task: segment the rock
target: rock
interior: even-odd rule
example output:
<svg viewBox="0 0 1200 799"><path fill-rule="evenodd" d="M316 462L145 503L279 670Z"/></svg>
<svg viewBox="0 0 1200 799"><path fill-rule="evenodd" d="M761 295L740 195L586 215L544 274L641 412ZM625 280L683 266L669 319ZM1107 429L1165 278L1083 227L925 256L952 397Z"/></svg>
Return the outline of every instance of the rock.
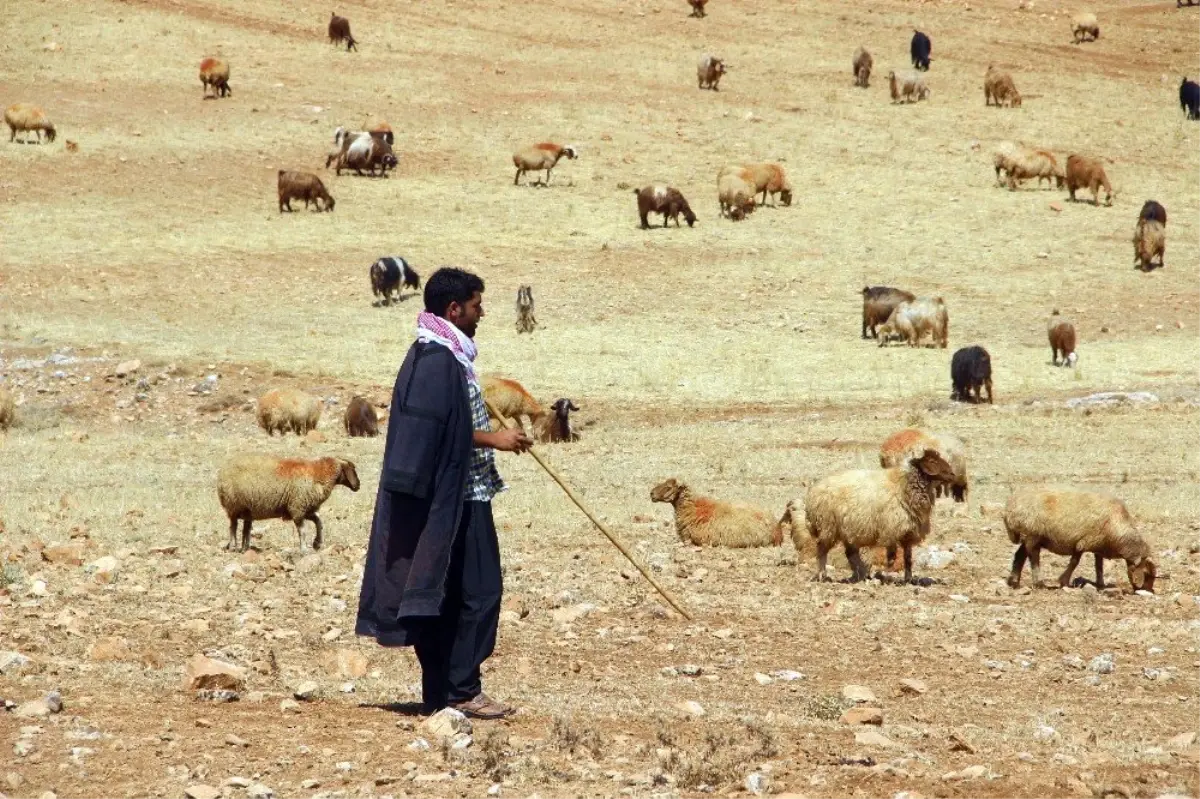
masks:
<svg viewBox="0 0 1200 799"><path fill-rule="evenodd" d="M195 692L195 696L197 700L217 703L237 701L240 697L239 691L224 689L200 689Z"/></svg>
<svg viewBox="0 0 1200 799"><path fill-rule="evenodd" d="M699 676L702 672L702 668L700 666L693 664L684 664L679 666L675 669L678 674L691 677Z"/></svg>
<svg viewBox="0 0 1200 799"><path fill-rule="evenodd" d="M0 675L11 676L18 674L29 669L33 663L32 659L16 651L0 651Z"/></svg>
<svg viewBox="0 0 1200 799"><path fill-rule="evenodd" d="M48 593L48 586L45 580L37 579L32 582L28 591L29 595L37 597L45 597Z"/></svg>
<svg viewBox="0 0 1200 799"><path fill-rule="evenodd" d="M424 738L417 738L411 742L407 747L409 750L416 751L428 751L431 747L429 741Z"/></svg>
<svg viewBox="0 0 1200 799"><path fill-rule="evenodd" d="M555 624L562 625L570 624L589 615L592 611L596 610L596 605L589 603L582 603L570 606L558 608L552 611L552 618Z"/></svg>
<svg viewBox="0 0 1200 799"><path fill-rule="evenodd" d="M761 685L768 685L774 682L774 679L768 675L757 671L754 675L754 680Z"/></svg>
<svg viewBox="0 0 1200 799"><path fill-rule="evenodd" d="M502 785L499 783L494 783L488 788L487 792L487 796L492 797L500 797L502 794Z"/></svg>
<svg viewBox="0 0 1200 799"><path fill-rule="evenodd" d="M249 742L233 733L229 733L223 738L226 745L245 748L250 746Z"/></svg>
<svg viewBox="0 0 1200 799"><path fill-rule="evenodd" d="M802 673L792 670L780 670L771 672L771 676L787 682L805 679L807 676Z"/></svg>
<svg viewBox="0 0 1200 799"><path fill-rule="evenodd" d="M1069 668L1080 670L1085 669L1085 663L1081 657L1077 654L1068 654L1063 657L1062 660L1063 665Z"/></svg>
<svg viewBox="0 0 1200 799"><path fill-rule="evenodd" d="M198 652L184 664L183 689L193 691L204 689L240 691L245 687L245 670L228 663L209 658Z"/></svg>
<svg viewBox="0 0 1200 799"><path fill-rule="evenodd" d="M922 695L928 690L926 683L918 679L913 679L909 678L900 680L899 687L902 694L917 695Z"/></svg>
<svg viewBox="0 0 1200 799"><path fill-rule="evenodd" d="M40 718L61 712L63 708L62 696L55 690L42 699L27 701L17 706L13 712L15 716L23 718Z"/></svg>
<svg viewBox="0 0 1200 799"><path fill-rule="evenodd" d="M281 712L287 713L291 712L295 713L299 713L301 709L300 704L293 699L283 699L280 704L280 708Z"/></svg>
<svg viewBox="0 0 1200 799"><path fill-rule="evenodd" d="M1057 202L1052 202L1049 206L1052 210L1056 212L1060 212L1063 210L1063 206ZM1029 3L1029 6L1032 7L1032 3Z"/></svg>
<svg viewBox="0 0 1200 799"><path fill-rule="evenodd" d="M770 787L770 780L769 776L761 772L756 771L748 775L744 782L746 790L755 795L762 795L768 792Z"/></svg>
<svg viewBox="0 0 1200 799"><path fill-rule="evenodd" d="M461 712L452 708L445 708L432 715L423 722L422 727L436 739L451 738L460 732L470 734L472 730L472 725L469 719Z"/></svg>
<svg viewBox="0 0 1200 799"><path fill-rule="evenodd" d="M1093 672L1099 674L1109 674L1113 672L1115 667L1113 654L1107 652L1096 656L1088 663L1088 669Z"/></svg>
<svg viewBox="0 0 1200 799"><path fill-rule="evenodd" d="M133 360L125 361L118 364L114 373L116 377L121 378L136 372L142 367L141 360Z"/></svg>
<svg viewBox="0 0 1200 799"><path fill-rule="evenodd" d="M227 779L224 784L228 786L239 788L247 788L252 784L249 779L242 777L235 776Z"/></svg>
<svg viewBox="0 0 1200 799"><path fill-rule="evenodd" d="M300 783L300 787L306 790L311 790L320 787L320 783L318 780L309 778L304 780Z"/></svg>
<svg viewBox="0 0 1200 799"><path fill-rule="evenodd" d="M313 680L304 681L297 685L293 693L294 698L303 701L309 701L315 698L320 690L320 685Z"/></svg>
<svg viewBox="0 0 1200 799"><path fill-rule="evenodd" d="M26 738L19 738L14 744L12 749L13 753L16 757L22 758L26 757L34 752L36 748L36 744L32 739Z"/></svg>
<svg viewBox="0 0 1200 799"><path fill-rule="evenodd" d="M949 739L949 750L952 752L965 752L969 754L973 754L977 751L974 746L957 732L951 732Z"/></svg>
<svg viewBox="0 0 1200 799"><path fill-rule="evenodd" d="M951 772L943 775L942 780L968 780L981 778L986 776L988 772L987 767L982 765L973 765L956 772Z"/></svg>
<svg viewBox="0 0 1200 799"><path fill-rule="evenodd" d="M184 792L186 797L190 799L219 799L221 793L218 789L208 785L202 784L194 784L185 788Z"/></svg>
<svg viewBox="0 0 1200 799"><path fill-rule="evenodd" d="M90 660L99 662L122 661L130 659L131 655L128 641L121 637L112 636L98 639L88 648L87 656Z"/></svg>
<svg viewBox="0 0 1200 799"><path fill-rule="evenodd" d="M860 745L889 748L893 748L898 745L889 738L878 731L871 730L860 731L855 733L855 743Z"/></svg>
<svg viewBox="0 0 1200 799"><path fill-rule="evenodd" d="M270 799L274 794L273 790L264 784L260 783L256 783L248 787L246 795L251 799Z"/></svg>
<svg viewBox="0 0 1200 799"><path fill-rule="evenodd" d="M701 717L706 715L706 711L700 703L693 700L687 700L677 704L676 707L684 713L697 717Z"/></svg>
<svg viewBox="0 0 1200 799"><path fill-rule="evenodd" d="M847 724L865 724L882 725L883 721L883 714L881 709L872 707L864 707L860 706L848 709L841 715L840 722Z"/></svg>
<svg viewBox="0 0 1200 799"><path fill-rule="evenodd" d="M859 702L873 702L877 701L876 697L872 690L865 686L850 684L843 687L841 693L843 698L850 701Z"/></svg>
<svg viewBox="0 0 1200 799"><path fill-rule="evenodd" d="M84 558L84 548L82 544L73 543L71 544L53 544L42 549L40 554L43 560L50 563L79 566L83 564Z"/></svg>
<svg viewBox="0 0 1200 799"><path fill-rule="evenodd" d="M183 622L178 625L180 629L189 633L196 635L207 633L210 628L210 622L206 619L192 619Z"/></svg>
<svg viewBox="0 0 1200 799"><path fill-rule="evenodd" d="M450 740L450 748L453 750L464 750L472 745L474 739L469 734L460 732L454 735Z"/></svg>
<svg viewBox="0 0 1200 799"><path fill-rule="evenodd" d="M1059 733L1052 727L1048 725L1042 724L1035 729L1033 736L1033 740L1043 743L1048 743L1060 738Z"/></svg>
<svg viewBox="0 0 1200 799"><path fill-rule="evenodd" d="M1159 402L1158 396L1148 392L1102 392L1072 399L1066 401L1065 406L1069 408L1103 406L1111 406L1119 404L1135 404Z"/></svg>
<svg viewBox="0 0 1200 799"><path fill-rule="evenodd" d="M322 639L327 642L332 642L341 636L342 630L339 628L332 628L322 635Z"/></svg>
<svg viewBox="0 0 1200 799"><path fill-rule="evenodd" d="M964 604L969 603L970 601L969 597L965 595L959 594L951 594L948 598L952 601Z"/></svg>
<svg viewBox="0 0 1200 799"><path fill-rule="evenodd" d="M723 628L712 632L712 636L720 640L729 640L733 635L733 630L728 628Z"/></svg>
<svg viewBox="0 0 1200 799"><path fill-rule="evenodd" d="M342 648L327 654L324 659L324 665L330 675L344 678L355 679L365 676L369 669L369 662L366 656L358 650Z"/></svg>
<svg viewBox="0 0 1200 799"><path fill-rule="evenodd" d="M85 568L92 573L94 581L99 584L110 584L116 579L119 568L119 562L114 556L108 555L100 558L94 561Z"/></svg>
<svg viewBox="0 0 1200 799"><path fill-rule="evenodd" d="M1171 738L1167 743L1167 748L1177 751L1185 749L1192 745L1196 740L1197 736L1196 732L1185 732Z"/></svg>

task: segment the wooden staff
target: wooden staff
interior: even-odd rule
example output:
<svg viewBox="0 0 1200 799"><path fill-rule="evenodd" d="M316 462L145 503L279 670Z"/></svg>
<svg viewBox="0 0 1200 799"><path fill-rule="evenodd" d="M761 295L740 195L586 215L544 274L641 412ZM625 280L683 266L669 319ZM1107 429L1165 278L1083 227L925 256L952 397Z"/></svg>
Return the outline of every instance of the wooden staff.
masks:
<svg viewBox="0 0 1200 799"><path fill-rule="evenodd" d="M636 568L664 599L687 620L693 620L692 616L665 588L661 586L620 540L600 521L596 518L567 485L555 470L546 463L532 447L528 451L533 458L563 490L570 499L585 515ZM498 420L503 428L508 429L512 427L511 422L496 411L493 405L485 398L484 402L489 413Z"/></svg>

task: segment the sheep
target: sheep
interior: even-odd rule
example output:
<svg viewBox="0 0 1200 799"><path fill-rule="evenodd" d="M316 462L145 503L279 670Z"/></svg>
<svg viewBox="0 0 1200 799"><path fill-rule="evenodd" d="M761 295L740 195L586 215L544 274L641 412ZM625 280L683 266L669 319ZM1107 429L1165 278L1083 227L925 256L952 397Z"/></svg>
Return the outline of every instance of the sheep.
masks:
<svg viewBox="0 0 1200 799"><path fill-rule="evenodd" d="M945 433L933 433L914 428L906 428L890 436L882 443L879 454L880 466L886 468L900 467L907 461L928 449L937 452L950 466L954 474L954 480L950 483L938 482L935 486L935 496L952 496L955 502L966 502L969 488L965 447L961 439ZM889 554L888 561L892 560L893 555Z"/></svg>
<svg viewBox="0 0 1200 799"><path fill-rule="evenodd" d="M989 353L982 346L974 345L957 350L952 358L951 370L952 374L952 387L951 400L979 403L982 399L982 391L986 388L988 404L993 404L991 364Z"/></svg>
<svg viewBox="0 0 1200 799"><path fill-rule="evenodd" d="M518 185L519 179L525 172L546 170L546 179L539 185L548 186L552 169L564 155L570 160L576 159L578 155L575 147L571 145L560 145L553 143L543 142L518 151L512 155L512 161L516 169L513 185Z"/></svg>
<svg viewBox="0 0 1200 799"><path fill-rule="evenodd" d="M726 168L718 174L718 196L721 215L735 221L743 219L755 210L755 199L756 193L750 172L740 167Z"/></svg>
<svg viewBox="0 0 1200 799"><path fill-rule="evenodd" d="M1060 365L1059 355L1062 356L1061 366L1074 367L1078 358L1075 351L1076 343L1076 332L1072 322L1059 317L1059 311L1055 308L1048 322L1047 329L1049 342L1052 349L1052 364L1056 366Z"/></svg>
<svg viewBox="0 0 1200 799"><path fill-rule="evenodd" d="M769 193L774 205L776 193L784 206L790 206L792 199L792 187L782 166L776 163L751 163L744 166L751 178L749 182L755 187L756 195L761 192L762 196L760 204L765 205Z"/></svg>
<svg viewBox="0 0 1200 799"><path fill-rule="evenodd" d="M328 27L328 35L331 44L338 45L344 41L346 44L347 51L356 50L356 41L351 35L349 22L347 18L341 17L332 12Z"/></svg>
<svg viewBox="0 0 1200 799"><path fill-rule="evenodd" d="M394 133L390 125L385 122L378 122L370 125L364 123L364 129L368 134L382 138L389 145L394 145Z"/></svg>
<svg viewBox="0 0 1200 799"><path fill-rule="evenodd" d="M1191 120L1200 120L1200 85L1184 76L1180 86L1179 95L1181 107L1185 112L1185 118Z"/></svg>
<svg viewBox="0 0 1200 799"><path fill-rule="evenodd" d="M688 0L689 4L692 8L692 12L689 16L698 18L702 18L706 16L705 6L709 0Z"/></svg>
<svg viewBox="0 0 1200 799"><path fill-rule="evenodd" d="M697 218L687 201L677 188L661 184L652 184L639 189L635 189L633 193L637 196L638 210L642 229L649 229L648 214L653 213L661 214L663 218L663 227L666 228L672 219L679 228L679 217L681 213L689 227L693 227Z"/></svg>
<svg viewBox="0 0 1200 799"><path fill-rule="evenodd" d="M910 54L913 65L917 70L928 71L931 58L931 42L928 36L922 32L914 29L914 33L910 45Z"/></svg>
<svg viewBox="0 0 1200 799"><path fill-rule="evenodd" d="M869 86L869 80L871 71L873 67L873 58L869 51L863 46L859 46L854 53L852 64L852 73L855 78L855 86L866 88Z"/></svg>
<svg viewBox="0 0 1200 799"><path fill-rule="evenodd" d="M996 69L993 64L989 64L985 76L984 88L985 98L985 105L992 105L994 100L995 107L1000 107L1006 103L1013 107L1020 107L1022 102L1020 94L1017 90L1010 74Z"/></svg>
<svg viewBox="0 0 1200 799"><path fill-rule="evenodd" d="M1089 188L1093 196L1093 205L1098 205L1099 190L1102 186L1106 193L1106 205L1111 206L1113 198L1116 193L1112 188L1102 165L1096 160L1076 154L1068 155L1066 163L1065 183L1069 193L1070 201L1075 202L1075 190L1082 188Z"/></svg>
<svg viewBox="0 0 1200 799"><path fill-rule="evenodd" d="M894 71L889 71L887 78L889 82L890 95L893 103L900 102L915 102L929 97L930 92L924 81L924 77L918 72L910 70L902 70L898 73Z"/></svg>
<svg viewBox="0 0 1200 799"><path fill-rule="evenodd" d="M45 132L46 142L53 142L57 136L55 126L48 118L43 109L31 104L17 103L6 107L4 115L4 119L10 130L10 143L14 141L18 130L22 133L21 143L29 143L26 134L31 131L36 132L38 144L42 144L42 136Z"/></svg>
<svg viewBox="0 0 1200 799"><path fill-rule="evenodd" d="M401 300L403 288L420 289L421 283L420 276L403 257L396 256L392 257L381 257L372 264L369 270L370 281L374 297L381 298L382 305L388 305L392 302Z"/></svg>
<svg viewBox="0 0 1200 799"><path fill-rule="evenodd" d="M201 60L199 76L202 83L203 98L207 98L210 87L213 93L213 98L223 97L233 94L228 83L230 76L230 68L227 62L215 57L207 57Z"/></svg>
<svg viewBox="0 0 1200 799"><path fill-rule="evenodd" d="M14 423L16 416L16 407L14 398L11 392L6 389L0 387L0 431L7 431Z"/></svg>
<svg viewBox="0 0 1200 799"><path fill-rule="evenodd" d="M303 435L317 428L323 405L320 399L297 389L272 389L265 394L258 400L257 418L259 426L270 436L277 432L282 436L290 431L298 435Z"/></svg>
<svg viewBox="0 0 1200 799"><path fill-rule="evenodd" d="M883 346L889 341L896 338L904 340L912 347L920 347L921 340L927 331L930 335L931 343L943 349L948 346L948 313L943 298L939 297L923 297L901 303L897 305L888 319L878 330L879 346Z"/></svg>
<svg viewBox="0 0 1200 799"><path fill-rule="evenodd" d="M1098 21L1094 13L1086 12L1077 14L1073 16L1071 21L1074 43L1078 44L1090 37L1093 41L1099 38L1100 32Z"/></svg>
<svg viewBox="0 0 1200 799"><path fill-rule="evenodd" d="M1165 227L1167 223L1167 213L1165 207L1154 200L1146 200L1139 214L1139 223L1142 221L1158 221Z"/></svg>
<svg viewBox="0 0 1200 799"><path fill-rule="evenodd" d="M545 415L546 411L520 383L515 380L493 376L484 376L480 380L485 399L495 408L496 412L521 424L520 416L527 416L531 425L536 426L539 420Z"/></svg>
<svg viewBox="0 0 1200 799"><path fill-rule="evenodd" d="M307 210L310 203L319 211L323 210L331 212L334 208L335 202L319 178L310 173L296 171L278 170L277 186L280 214L285 210L292 212L290 202L294 199L303 199ZM324 203L324 209L320 206Z"/></svg>
<svg viewBox="0 0 1200 799"><path fill-rule="evenodd" d="M373 437L379 434L377 414L371 404L361 396L354 396L347 406L343 419L344 429L349 437Z"/></svg>
<svg viewBox="0 0 1200 799"><path fill-rule="evenodd" d="M572 427L569 416L570 412L580 410L569 398L560 398L551 405L551 412L542 417L534 427L534 438L541 442L571 442L579 440L579 435Z"/></svg>
<svg viewBox="0 0 1200 799"><path fill-rule="evenodd" d="M1007 582L1012 589L1019 587L1025 560L1029 560L1034 587L1041 587L1039 571L1041 550L1045 549L1056 554L1070 557L1070 562L1058 581L1060 587L1069 587L1073 573L1084 553L1091 552L1095 557L1096 587L1103 588L1103 558L1125 559L1128 579L1133 589L1153 592L1156 572L1149 545L1138 533L1131 515L1120 500L1107 494L1058 486L1018 488L1007 500L1003 519L1010 541L1018 545Z"/></svg>
<svg viewBox="0 0 1200 799"><path fill-rule="evenodd" d="M351 137L343 138L343 146L335 166L335 173L339 176L342 169L353 169L357 175L362 176L362 170L366 169L373 178L378 167L380 177L386 178L388 169L396 167L398 162L390 145L384 137L373 134Z"/></svg>
<svg viewBox="0 0 1200 799"><path fill-rule="evenodd" d="M818 570L812 580L827 581L826 564L829 551L840 543L853 570L851 581L860 581L868 576L869 571L858 550L863 547L883 547L890 551L902 547L904 555L904 578L906 583L912 583L912 549L929 535L931 511L934 503L934 486L938 481L952 485L955 477L952 467L934 450L928 448L900 466L877 470L851 470L826 477L811 486L805 497L805 516L809 535L816 540Z"/></svg>
<svg viewBox="0 0 1200 799"><path fill-rule="evenodd" d="M516 327L517 333L531 333L536 329L537 323L534 313L534 302L530 285L522 285L518 288L516 304Z"/></svg>
<svg viewBox="0 0 1200 799"><path fill-rule="evenodd" d="M708 497L695 495L687 485L673 478L668 478L652 488L650 495L651 501L668 503L673 506L677 533L682 542L698 546L721 546L735 548L778 546L782 543L782 528L765 511L742 504L719 501Z"/></svg>
<svg viewBox="0 0 1200 799"><path fill-rule="evenodd" d="M917 298L910 292L886 286L867 286L862 289L863 302L862 315L862 339L877 338L877 326L886 322L897 306L904 302L912 302Z"/></svg>
<svg viewBox="0 0 1200 799"><path fill-rule="evenodd" d="M1043 180L1054 183L1057 188L1061 188L1065 181L1065 174L1052 153L1045 150L1039 150L1017 145L1014 149L1005 152L1003 167L1007 173L1007 183L1011 192L1017 190L1019 182L1036 177L1039 189ZM1001 167L997 163L997 176Z"/></svg>
<svg viewBox="0 0 1200 799"><path fill-rule="evenodd" d="M1157 256L1159 268L1165 267L1165 229L1162 223L1155 220L1147 221L1140 221L1135 228L1133 239L1135 267L1147 272L1152 270L1156 267L1152 260Z"/></svg>
<svg viewBox="0 0 1200 799"><path fill-rule="evenodd" d="M316 512L328 498L334 487L342 485L357 493L360 485L355 466L350 460L333 457L310 459L279 458L267 455L239 455L230 459L218 470L218 498L229 519L230 537L225 549L232 550L237 547L237 524L239 519L243 522L240 552L248 549L253 521L278 518L291 520L295 525L301 550L303 546L302 522L306 520L312 521L316 529L312 544L313 551L319 550L322 542L322 524Z"/></svg>
<svg viewBox="0 0 1200 799"><path fill-rule="evenodd" d="M699 58L697 68L698 88L719 91L718 85L721 78L731 67L722 59L710 54L704 54Z"/></svg>

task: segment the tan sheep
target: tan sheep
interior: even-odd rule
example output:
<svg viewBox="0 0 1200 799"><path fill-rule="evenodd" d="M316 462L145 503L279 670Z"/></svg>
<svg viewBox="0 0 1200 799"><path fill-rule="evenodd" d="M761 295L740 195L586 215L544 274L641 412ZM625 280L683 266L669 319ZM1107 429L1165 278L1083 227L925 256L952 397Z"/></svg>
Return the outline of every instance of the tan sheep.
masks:
<svg viewBox="0 0 1200 799"><path fill-rule="evenodd" d="M1072 323L1059 316L1059 311L1055 308L1048 322L1047 329L1050 346L1052 347L1052 364L1058 367L1061 353L1063 366L1072 367L1077 363L1076 344L1076 332Z"/></svg>
<svg viewBox="0 0 1200 799"><path fill-rule="evenodd" d="M303 548L302 522L312 520L316 529L311 548L318 551L322 543L322 524L316 512L328 498L335 486L342 485L357 493L360 485L354 464L348 460L332 457L309 459L279 458L266 455L239 455L230 459L218 470L218 498L229 519L230 537L225 549L230 550L237 548L237 521L243 521L240 551L248 550L253 521L278 518L291 520L296 527L300 548Z"/></svg>
<svg viewBox="0 0 1200 799"><path fill-rule="evenodd" d="M1125 559L1129 581L1134 590L1153 591L1156 572L1149 546L1139 534L1127 509L1119 499L1105 494L1064 487L1050 486L1018 489L1009 497L1004 514L1004 523L1011 542L1019 545L1014 555L1011 572L1007 582L1010 587L1018 588L1025 560L1029 560L1034 586L1041 587L1039 569L1042 548L1071 559L1057 582L1064 588L1071 584L1071 577L1083 554L1089 552L1094 553L1097 588L1103 588L1103 558Z"/></svg>
<svg viewBox="0 0 1200 799"><path fill-rule="evenodd" d="M997 108L1007 104L1013 107L1020 107L1022 101L1010 74L996 69L993 64L989 64L985 76L984 88L985 96L985 106L995 104Z"/></svg>
<svg viewBox="0 0 1200 799"><path fill-rule="evenodd" d="M1143 271L1151 271L1156 267L1152 260L1157 256L1159 268L1164 267L1165 249L1165 226L1156 220L1140 220L1135 228L1133 239L1135 266Z"/></svg>
<svg viewBox="0 0 1200 799"><path fill-rule="evenodd" d="M1086 12L1074 15L1071 21L1074 43L1078 44L1089 39L1094 40L1099 39L1100 31L1097 18L1094 13Z"/></svg>
<svg viewBox="0 0 1200 799"><path fill-rule="evenodd" d="M493 406L497 413L520 424L522 415L528 417L531 426L536 426L546 411L518 381L495 376L483 376L480 381L485 400Z"/></svg>
<svg viewBox="0 0 1200 799"><path fill-rule="evenodd" d="M930 336L930 343L942 348L948 347L948 312L942 297L922 297L915 300L901 303L897 306L887 321L878 328L879 346L883 346L892 340L898 339L906 341L911 347L920 347L922 339L927 332Z"/></svg>
<svg viewBox="0 0 1200 799"><path fill-rule="evenodd" d="M56 128L41 108L30 104L19 103L8 106L5 110L4 119L10 130L10 142L14 141L18 131L23 133L21 143L28 143L26 133L32 131L36 132L38 143L42 143L42 134L45 133L47 142L53 142L56 137Z"/></svg>
<svg viewBox="0 0 1200 799"><path fill-rule="evenodd" d="M864 88L868 88L870 75L873 65L873 59L869 51L864 46L859 46L854 53L852 64L852 73L855 78L855 85Z"/></svg>
<svg viewBox="0 0 1200 799"><path fill-rule="evenodd" d="M1060 188L1064 185L1065 173L1051 152L1019 146L1006 154L1003 165L1007 173L1007 183L1011 191L1017 190L1020 182L1036 177L1039 189L1043 180Z"/></svg>
<svg viewBox="0 0 1200 799"><path fill-rule="evenodd" d="M898 72L890 70L887 76L890 94L893 103L902 102L916 102L929 97L930 92L921 73L915 70L902 70Z"/></svg>
<svg viewBox="0 0 1200 799"><path fill-rule="evenodd" d="M559 145L554 143L542 142L518 151L512 155L512 161L517 170L514 179L514 185L518 185L519 178L527 172L538 172L544 169L546 173L545 180L536 185L548 186L552 169L564 155L569 160L577 159L578 155L576 148L571 145Z"/></svg>
<svg viewBox="0 0 1200 799"><path fill-rule="evenodd" d="M720 214L735 221L743 219L755 210L755 200L756 192L754 187L753 176L748 169L734 165L725 167L718 173L718 194Z"/></svg>
<svg viewBox="0 0 1200 799"><path fill-rule="evenodd" d="M7 431L14 423L16 416L16 406L14 398L11 392L4 388L0 388L0 431Z"/></svg>
<svg viewBox="0 0 1200 799"><path fill-rule="evenodd" d="M689 487L672 477L654 486L650 494L652 502L664 502L673 505L677 532L681 541L698 546L720 546L738 548L777 546L782 543L782 529L768 514L759 509L740 504L729 503L694 494Z"/></svg>
<svg viewBox="0 0 1200 799"><path fill-rule="evenodd" d="M1103 167L1098 160L1076 154L1068 155L1066 163L1065 181L1069 194L1069 198L1072 202L1076 202L1075 193L1077 189L1086 188L1090 190L1093 196L1093 205L1098 205L1099 190L1103 188L1106 193L1106 205L1111 206L1113 198L1116 194L1109 181Z"/></svg>
<svg viewBox="0 0 1200 799"><path fill-rule="evenodd" d="M199 76L202 83L202 97L207 99L210 88L214 99L227 96L233 94L228 84L230 76L230 68L227 62L215 57L207 57L201 60Z"/></svg>
<svg viewBox="0 0 1200 799"><path fill-rule="evenodd" d="M792 187L782 166L776 163L752 163L745 165L744 169L748 172L752 179L751 184L755 187L757 204L765 205L769 194L774 205L776 193L780 200L785 206L790 206L792 199ZM758 192L762 195L761 202L757 201Z"/></svg>
<svg viewBox="0 0 1200 799"><path fill-rule="evenodd" d="M934 486L936 496L953 496L954 502L966 502L969 488L965 447L961 440L949 434L929 432L914 428L905 428L888 437L881 446L879 454L881 468L899 467L928 449L937 452L952 468L955 479L951 484L938 483Z"/></svg>
<svg viewBox="0 0 1200 799"><path fill-rule="evenodd" d="M323 408L323 402L318 398L296 389L272 389L265 394L258 400L257 419L260 427L271 435L277 432L282 436L289 431L301 436L316 428Z"/></svg>

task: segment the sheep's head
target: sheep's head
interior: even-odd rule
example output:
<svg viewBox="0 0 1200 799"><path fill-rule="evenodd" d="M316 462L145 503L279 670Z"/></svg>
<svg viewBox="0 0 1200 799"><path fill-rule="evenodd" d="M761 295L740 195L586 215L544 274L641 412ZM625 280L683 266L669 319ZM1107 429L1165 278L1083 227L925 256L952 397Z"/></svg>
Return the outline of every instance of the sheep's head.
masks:
<svg viewBox="0 0 1200 799"><path fill-rule="evenodd" d="M398 160L394 154L389 152L382 156L381 163L384 168L389 168L393 169L397 167L398 163Z"/></svg>
<svg viewBox="0 0 1200 799"><path fill-rule="evenodd" d="M1018 92L1014 91L1011 100L1011 107L1021 107L1022 103L1022 98Z"/></svg>
<svg viewBox="0 0 1200 799"><path fill-rule="evenodd" d="M421 279L418 273L410 267L406 267L404 271L404 278L403 282L406 287L410 287L416 290L420 288Z"/></svg>
<svg viewBox="0 0 1200 799"><path fill-rule="evenodd" d="M926 448L921 455L910 460L912 467L919 471L932 481L953 485L957 479L951 466L936 450Z"/></svg>
<svg viewBox="0 0 1200 799"><path fill-rule="evenodd" d="M1078 358L1077 353L1072 352L1067 355L1065 361L1067 366L1071 368L1075 367L1077 363Z"/></svg>
<svg viewBox="0 0 1200 799"><path fill-rule="evenodd" d="M783 189L780 193L780 199L782 203L786 206L790 206L792 201L793 194L791 189Z"/></svg>
<svg viewBox="0 0 1200 799"><path fill-rule="evenodd" d="M653 502L664 502L673 504L678 499L684 488L675 478L668 478L651 489L650 497Z"/></svg>
<svg viewBox="0 0 1200 799"><path fill-rule="evenodd" d="M1131 586L1136 590L1145 590L1153 593L1156 574L1156 568L1153 562L1148 558L1144 558L1135 564L1127 562L1127 573Z"/></svg>
<svg viewBox="0 0 1200 799"><path fill-rule="evenodd" d="M730 67L723 61L717 58L713 63L713 68L717 75L724 75Z"/></svg>
<svg viewBox="0 0 1200 799"><path fill-rule="evenodd" d="M560 419L568 419L570 411L579 411L579 407L574 404L569 398L560 398L553 403L551 407L556 417Z"/></svg>
<svg viewBox="0 0 1200 799"><path fill-rule="evenodd" d="M562 148L562 155L572 160L578 158L578 152L576 147L572 145L567 145Z"/></svg>
<svg viewBox="0 0 1200 799"><path fill-rule="evenodd" d="M342 485L347 487L353 492L357 492L360 487L360 483L354 463L345 459L338 459L339 469L336 485Z"/></svg>
<svg viewBox="0 0 1200 799"><path fill-rule="evenodd" d="M696 216L688 204L684 201L682 209L683 216L689 227L693 227L697 220Z"/></svg>

